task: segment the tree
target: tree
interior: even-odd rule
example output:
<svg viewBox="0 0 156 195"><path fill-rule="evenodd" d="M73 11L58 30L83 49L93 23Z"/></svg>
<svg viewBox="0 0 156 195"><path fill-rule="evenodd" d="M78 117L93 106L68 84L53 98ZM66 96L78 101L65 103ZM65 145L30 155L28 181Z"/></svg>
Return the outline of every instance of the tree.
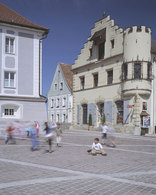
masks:
<svg viewBox="0 0 156 195"><path fill-rule="evenodd" d="M92 114L89 114L89 126L92 126Z"/></svg>
<svg viewBox="0 0 156 195"><path fill-rule="evenodd" d="M106 120L105 115L104 113L101 119L101 123L104 124Z"/></svg>

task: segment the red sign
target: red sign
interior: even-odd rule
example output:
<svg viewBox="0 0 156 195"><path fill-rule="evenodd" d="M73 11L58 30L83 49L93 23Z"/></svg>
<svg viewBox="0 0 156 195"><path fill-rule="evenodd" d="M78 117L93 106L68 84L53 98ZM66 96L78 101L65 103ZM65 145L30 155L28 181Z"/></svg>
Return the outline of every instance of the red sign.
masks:
<svg viewBox="0 0 156 195"><path fill-rule="evenodd" d="M132 105L128 105L127 108L132 108L133 106Z"/></svg>

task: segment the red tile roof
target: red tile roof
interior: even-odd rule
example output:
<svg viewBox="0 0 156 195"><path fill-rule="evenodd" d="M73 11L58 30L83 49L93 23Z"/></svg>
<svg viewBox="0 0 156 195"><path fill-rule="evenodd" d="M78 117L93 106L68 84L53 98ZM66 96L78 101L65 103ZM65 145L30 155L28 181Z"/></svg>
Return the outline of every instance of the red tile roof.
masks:
<svg viewBox="0 0 156 195"><path fill-rule="evenodd" d="M44 27L31 22L31 21L28 20L24 17L14 11L3 4L0 3L0 23L4 23L12 25L16 25L25 27L32 28L45 31L48 32L48 29Z"/></svg>
<svg viewBox="0 0 156 195"><path fill-rule="evenodd" d="M62 71L67 83L72 91L73 88L73 77L72 66L67 64L61 63L60 62L60 66L62 70Z"/></svg>

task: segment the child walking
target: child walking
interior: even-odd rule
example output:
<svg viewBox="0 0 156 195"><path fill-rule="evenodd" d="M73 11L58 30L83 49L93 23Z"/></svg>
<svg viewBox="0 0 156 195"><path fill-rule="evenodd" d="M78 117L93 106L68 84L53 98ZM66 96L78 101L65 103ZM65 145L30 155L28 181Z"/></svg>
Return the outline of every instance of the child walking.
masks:
<svg viewBox="0 0 156 195"><path fill-rule="evenodd" d="M57 127L55 131L56 135L56 139L57 147L60 147L60 145L62 137L63 132L62 131L60 123L57 123Z"/></svg>

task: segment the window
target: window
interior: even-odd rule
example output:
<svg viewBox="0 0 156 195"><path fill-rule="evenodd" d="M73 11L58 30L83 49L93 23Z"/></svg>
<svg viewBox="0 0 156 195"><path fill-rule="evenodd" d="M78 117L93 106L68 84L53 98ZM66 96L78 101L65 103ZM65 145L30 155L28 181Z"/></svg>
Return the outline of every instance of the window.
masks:
<svg viewBox="0 0 156 195"><path fill-rule="evenodd" d="M56 122L59 122L60 120L60 116L61 115L57 114L57 118Z"/></svg>
<svg viewBox="0 0 156 195"><path fill-rule="evenodd" d="M122 65L122 68L123 80L127 80L128 70L128 65L126 63Z"/></svg>
<svg viewBox="0 0 156 195"><path fill-rule="evenodd" d="M99 53L99 60L104 58L104 42L103 42L101 43L100 43L98 47Z"/></svg>
<svg viewBox="0 0 156 195"><path fill-rule="evenodd" d="M10 37L6 37L5 48L5 52L10 54L14 54L15 52L15 38Z"/></svg>
<svg viewBox="0 0 156 195"><path fill-rule="evenodd" d="M7 116L14 116L14 109L4 109L4 115Z"/></svg>
<svg viewBox="0 0 156 195"><path fill-rule="evenodd" d="M150 62L147 66L147 75L148 79L151 79L152 77L152 64Z"/></svg>
<svg viewBox="0 0 156 195"><path fill-rule="evenodd" d="M54 99L52 99L51 102L51 108L55 107L54 106Z"/></svg>
<svg viewBox="0 0 156 195"><path fill-rule="evenodd" d="M140 79L141 77L141 64L139 63L135 63L134 66L134 79Z"/></svg>
<svg viewBox="0 0 156 195"><path fill-rule="evenodd" d="M113 50L114 46L114 40L115 39L111 40L111 47Z"/></svg>
<svg viewBox="0 0 156 195"><path fill-rule="evenodd" d="M112 84L113 82L113 70L109 70L108 72L107 70L107 84Z"/></svg>
<svg viewBox="0 0 156 195"><path fill-rule="evenodd" d="M54 120L54 114L51 115L52 119L52 123Z"/></svg>
<svg viewBox="0 0 156 195"><path fill-rule="evenodd" d="M87 113L88 108L87 104L83 104L85 105L82 105L83 111L83 124L87 124L87 119L88 111Z"/></svg>
<svg viewBox="0 0 156 195"><path fill-rule="evenodd" d="M119 100L114 103L116 103L117 111L117 123L123 123L123 101L121 100Z"/></svg>
<svg viewBox="0 0 156 195"><path fill-rule="evenodd" d="M63 114L63 122L67 121L66 120L66 114Z"/></svg>
<svg viewBox="0 0 156 195"><path fill-rule="evenodd" d="M60 103L60 99L58 97L57 99L57 108L58 108Z"/></svg>
<svg viewBox="0 0 156 195"><path fill-rule="evenodd" d="M66 105L66 97L63 97L63 102L62 106L65 107Z"/></svg>
<svg viewBox="0 0 156 195"><path fill-rule="evenodd" d="M98 85L98 74L94 74L93 77L94 83L94 87L97 87Z"/></svg>
<svg viewBox="0 0 156 195"><path fill-rule="evenodd" d="M55 84L55 90L57 90L57 84Z"/></svg>
<svg viewBox="0 0 156 195"><path fill-rule="evenodd" d="M60 85L60 90L63 90L63 82L61 82Z"/></svg>
<svg viewBox="0 0 156 195"><path fill-rule="evenodd" d="M88 51L90 51L90 58L92 55L92 48Z"/></svg>
<svg viewBox="0 0 156 195"><path fill-rule="evenodd" d="M15 73L11 72L4 72L4 87L14 88L15 86Z"/></svg>
<svg viewBox="0 0 156 195"><path fill-rule="evenodd" d="M85 77L81 77L80 80L80 88L83 89L84 89L85 83Z"/></svg>

